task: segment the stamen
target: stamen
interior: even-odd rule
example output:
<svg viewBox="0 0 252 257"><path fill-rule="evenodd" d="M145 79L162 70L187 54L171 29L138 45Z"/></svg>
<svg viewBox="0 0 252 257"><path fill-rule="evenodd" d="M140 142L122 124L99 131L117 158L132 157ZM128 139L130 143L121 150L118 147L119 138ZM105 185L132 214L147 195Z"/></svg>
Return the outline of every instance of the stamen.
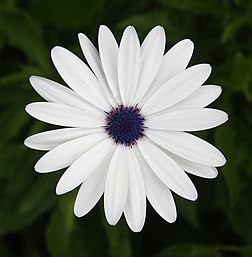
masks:
<svg viewBox="0 0 252 257"><path fill-rule="evenodd" d="M107 113L105 129L109 136L113 139L116 144L123 144L127 146L132 146L136 144L136 141L144 136L144 122L145 120L143 116L141 115L140 110L137 106L127 106L119 105L116 108L112 107L110 112L104 112Z"/></svg>

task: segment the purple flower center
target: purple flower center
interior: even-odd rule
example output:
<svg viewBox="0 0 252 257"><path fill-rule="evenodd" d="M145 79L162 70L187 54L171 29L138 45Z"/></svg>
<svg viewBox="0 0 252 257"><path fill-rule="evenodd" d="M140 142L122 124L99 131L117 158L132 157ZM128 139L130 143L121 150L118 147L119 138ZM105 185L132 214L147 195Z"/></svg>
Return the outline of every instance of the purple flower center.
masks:
<svg viewBox="0 0 252 257"><path fill-rule="evenodd" d="M109 112L107 114L107 120L106 118L107 123L105 127L108 134L114 139L115 143L130 146L134 145L138 139L144 136L144 117L140 114L140 110L137 106L133 107L125 107L121 104L118 108L114 108Z"/></svg>

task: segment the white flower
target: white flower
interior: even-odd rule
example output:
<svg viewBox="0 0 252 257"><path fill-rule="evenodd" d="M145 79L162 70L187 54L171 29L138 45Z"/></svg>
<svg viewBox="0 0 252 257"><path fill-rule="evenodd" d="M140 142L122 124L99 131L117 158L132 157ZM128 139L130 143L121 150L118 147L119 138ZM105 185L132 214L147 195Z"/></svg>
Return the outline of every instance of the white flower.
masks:
<svg viewBox="0 0 252 257"><path fill-rule="evenodd" d="M215 127L225 122L229 117L222 111L205 107L214 101L221 94L221 87L214 85L202 85L212 72L209 64L199 64L186 69L193 51L193 43L188 39L182 40L174 46L164 55L165 43L165 32L161 26L154 27L146 37L141 45L135 30L131 25L125 29L119 46L110 30L105 26L101 26L98 35L99 52L84 34L79 34L79 41L89 67L69 50L56 46L51 53L53 62L57 70L70 89L46 78L33 76L29 79L33 87L47 102L38 102L27 105L26 110L29 114L37 119L48 123L66 127L37 134L26 139L25 145L31 148L49 151L35 164L35 171L42 173L51 172L68 167L57 184L56 191L58 195L66 193L81 185L75 203L74 212L77 217L84 216L93 208L104 193L104 206L106 218L110 225L116 225L123 212L130 228L136 232L141 231L145 221L146 209L146 198L161 217L169 222L175 222L177 214L172 192L190 200L197 200L197 191L186 173L206 178L213 178L217 176L217 167L224 165L226 160L219 150L201 139L186 132L203 130Z"/></svg>

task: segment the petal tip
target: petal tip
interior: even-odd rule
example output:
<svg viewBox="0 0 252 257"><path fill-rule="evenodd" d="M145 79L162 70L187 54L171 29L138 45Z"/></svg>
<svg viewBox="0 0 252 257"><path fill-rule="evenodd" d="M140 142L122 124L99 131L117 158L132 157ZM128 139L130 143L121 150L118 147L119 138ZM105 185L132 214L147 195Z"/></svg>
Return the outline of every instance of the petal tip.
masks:
<svg viewBox="0 0 252 257"><path fill-rule="evenodd" d="M188 191L188 192L185 196L187 197L185 198L191 201L196 201L198 198L198 193L195 187L193 185L193 189L192 187L190 191Z"/></svg>
<svg viewBox="0 0 252 257"><path fill-rule="evenodd" d="M85 214L82 213L81 210L80 210L76 207L76 203L75 201L74 210L74 215L78 218L80 218L84 216Z"/></svg>
<svg viewBox="0 0 252 257"><path fill-rule="evenodd" d="M227 161L224 155L219 151L218 158L218 160L216 160L216 165L213 166L217 167L221 167L225 165Z"/></svg>
<svg viewBox="0 0 252 257"><path fill-rule="evenodd" d="M207 66L208 71L210 74L212 70L212 66L210 64L206 64Z"/></svg>
<svg viewBox="0 0 252 257"><path fill-rule="evenodd" d="M61 195L65 193L65 192L62 188L61 184L59 182L61 181L59 181L56 187L55 191L57 195Z"/></svg>
<svg viewBox="0 0 252 257"><path fill-rule="evenodd" d="M124 33L136 33L136 31L133 25L130 25L125 28Z"/></svg>
<svg viewBox="0 0 252 257"><path fill-rule="evenodd" d="M164 27L161 25L159 25L155 26L162 30L164 30Z"/></svg>
<svg viewBox="0 0 252 257"><path fill-rule="evenodd" d="M213 175L208 177L209 179L213 179L217 177L218 175L218 170L216 168L216 172L212 174Z"/></svg>
<svg viewBox="0 0 252 257"><path fill-rule="evenodd" d="M130 228L133 232L138 233L142 231L143 227L143 225L142 225L138 227L130 227Z"/></svg>
<svg viewBox="0 0 252 257"><path fill-rule="evenodd" d="M215 100L221 95L222 91L222 87L218 85L205 85L205 87L211 87L215 92L215 97L213 101Z"/></svg>
<svg viewBox="0 0 252 257"><path fill-rule="evenodd" d="M196 188L195 190L191 192L190 197L189 195L188 200L192 201L196 201L198 198L198 194Z"/></svg>
<svg viewBox="0 0 252 257"><path fill-rule="evenodd" d="M204 70L208 71L211 70L212 67L211 66L209 63L199 63L201 64L197 64L188 68L195 68L200 70Z"/></svg>
<svg viewBox="0 0 252 257"><path fill-rule="evenodd" d="M197 193L192 197L192 201L196 201L198 198L198 193Z"/></svg>
<svg viewBox="0 0 252 257"><path fill-rule="evenodd" d="M189 47L192 49L193 52L194 46L194 42L190 39L185 39L185 42L188 46Z"/></svg>
<svg viewBox="0 0 252 257"><path fill-rule="evenodd" d="M210 64L206 63L201 63L203 64L194 65L197 66L198 66L200 70L200 72L203 72L206 76L206 81L207 79L210 75L212 71L212 66Z"/></svg>
<svg viewBox="0 0 252 257"><path fill-rule="evenodd" d="M117 224L118 220L116 219L107 218L107 221L111 226L115 226Z"/></svg>
<svg viewBox="0 0 252 257"><path fill-rule="evenodd" d="M30 116L34 117L33 112L35 111L33 110L37 108L36 107L38 103L39 102L34 102L36 103L31 103L27 105L26 104L25 110Z"/></svg>
<svg viewBox="0 0 252 257"><path fill-rule="evenodd" d="M210 64L208 63L203 63L198 65L201 65L201 67L207 70L211 70L212 68Z"/></svg>
<svg viewBox="0 0 252 257"><path fill-rule="evenodd" d="M222 92L222 87L217 85L216 84L216 88L218 92L218 97Z"/></svg>
<svg viewBox="0 0 252 257"><path fill-rule="evenodd" d="M38 76L32 75L29 77L29 81L32 85L32 81Z"/></svg>
<svg viewBox="0 0 252 257"><path fill-rule="evenodd" d="M175 212L173 216L169 217L169 220L166 220L170 223L174 223L177 219L177 213Z"/></svg>
<svg viewBox="0 0 252 257"><path fill-rule="evenodd" d="M184 43L185 42L189 44L193 44L192 45L194 44L192 40L188 38L184 39Z"/></svg>
<svg viewBox="0 0 252 257"><path fill-rule="evenodd" d="M40 158L37 162L34 167L35 171L39 173L48 173L56 171L60 169L60 167L56 167L51 164L50 161L48 163L48 153L50 152L48 152Z"/></svg>
<svg viewBox="0 0 252 257"><path fill-rule="evenodd" d="M39 161L35 164L34 168L36 172L41 173L45 173L46 172L41 165L41 162Z"/></svg>
<svg viewBox="0 0 252 257"><path fill-rule="evenodd" d="M60 52L58 51L60 51L64 49L64 48L60 46L56 46L52 48L51 51L51 56L53 60L55 56L56 55Z"/></svg>
<svg viewBox="0 0 252 257"><path fill-rule="evenodd" d="M222 161L220 165L220 166L224 166L225 165L227 161L225 157L223 155L222 160Z"/></svg>
<svg viewBox="0 0 252 257"><path fill-rule="evenodd" d="M30 137L29 137L25 139L23 143L26 147L29 147L30 143Z"/></svg>
<svg viewBox="0 0 252 257"><path fill-rule="evenodd" d="M31 103L25 106L25 110L30 116L30 111L32 103L31 105Z"/></svg>
<svg viewBox="0 0 252 257"><path fill-rule="evenodd" d="M84 34L81 32L79 32L78 35L78 39L81 40L86 38L85 34Z"/></svg>
<svg viewBox="0 0 252 257"><path fill-rule="evenodd" d="M36 89L38 85L37 85L40 81L45 80L47 80L45 78L35 75L33 75L29 77L29 81L33 88L36 90Z"/></svg>
<svg viewBox="0 0 252 257"><path fill-rule="evenodd" d="M105 25L103 24L99 26L99 33L103 32L104 31L109 31L110 33L110 29Z"/></svg>
<svg viewBox="0 0 252 257"><path fill-rule="evenodd" d="M176 44L178 44L183 48L187 49L188 52L189 50L191 56L194 48L194 44L192 40L188 38L185 39L183 39Z"/></svg>
<svg viewBox="0 0 252 257"><path fill-rule="evenodd" d="M108 211L105 207L105 216L107 221L110 225L115 226L117 224L121 217L122 213L122 212L118 215L113 214L115 213L109 212Z"/></svg>
<svg viewBox="0 0 252 257"><path fill-rule="evenodd" d="M154 31L155 29L163 39L164 40L166 35L165 32L164 26L163 28L161 25L156 25L158 26L154 27Z"/></svg>
<svg viewBox="0 0 252 257"><path fill-rule="evenodd" d="M58 50L56 49L59 49L59 46L55 46L51 49L51 53L53 53Z"/></svg>
<svg viewBox="0 0 252 257"><path fill-rule="evenodd" d="M222 117L223 115L220 125L221 125L225 123L229 120L229 117L227 113L223 112L223 113Z"/></svg>

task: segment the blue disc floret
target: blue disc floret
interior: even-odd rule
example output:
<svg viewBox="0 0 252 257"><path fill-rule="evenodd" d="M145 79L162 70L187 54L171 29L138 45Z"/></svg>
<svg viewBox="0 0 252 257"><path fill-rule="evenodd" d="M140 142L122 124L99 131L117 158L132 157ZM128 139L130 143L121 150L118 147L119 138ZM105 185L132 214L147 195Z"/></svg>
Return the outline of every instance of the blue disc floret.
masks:
<svg viewBox="0 0 252 257"><path fill-rule="evenodd" d="M111 109L111 111L107 113L106 124L105 128L110 137L113 138L114 142L118 144L123 144L129 146L136 144L136 141L144 136L144 117L141 115L140 110L137 106L132 107L126 107L122 105Z"/></svg>

